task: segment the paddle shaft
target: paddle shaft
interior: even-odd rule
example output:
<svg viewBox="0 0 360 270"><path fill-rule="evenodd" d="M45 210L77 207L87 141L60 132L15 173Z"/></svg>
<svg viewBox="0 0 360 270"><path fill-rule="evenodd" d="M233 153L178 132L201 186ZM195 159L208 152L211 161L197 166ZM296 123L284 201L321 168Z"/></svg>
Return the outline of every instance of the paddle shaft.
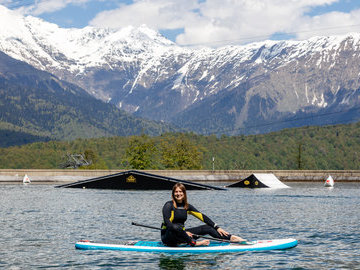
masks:
<svg viewBox="0 0 360 270"><path fill-rule="evenodd" d="M202 236L203 235L191 234L194 236L200 238L200 237L206 239L220 242L235 243L239 244L238 242L234 242L226 239L222 239L210 237ZM161 230L160 228L152 226L141 224L133 222L130 224L137 226L153 229L157 230Z"/></svg>

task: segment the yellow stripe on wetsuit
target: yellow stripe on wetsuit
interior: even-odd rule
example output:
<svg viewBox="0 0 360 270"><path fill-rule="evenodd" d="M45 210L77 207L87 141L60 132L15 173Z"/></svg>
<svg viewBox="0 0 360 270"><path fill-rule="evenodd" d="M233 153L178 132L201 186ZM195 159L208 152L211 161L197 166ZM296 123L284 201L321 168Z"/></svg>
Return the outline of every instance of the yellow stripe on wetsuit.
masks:
<svg viewBox="0 0 360 270"><path fill-rule="evenodd" d="M170 219L169 217L170 222L173 222L174 218L174 212L172 209L171 214ZM183 230L185 230L185 227L183 227ZM166 226L165 227L166 229Z"/></svg>
<svg viewBox="0 0 360 270"><path fill-rule="evenodd" d="M191 211L187 211L187 213L192 215L197 218L203 222L204 222L204 219L202 213L198 212Z"/></svg>
<svg viewBox="0 0 360 270"><path fill-rule="evenodd" d="M174 210L171 210L171 215L169 219L171 223L172 221L173 223L174 217Z"/></svg>
<svg viewBox="0 0 360 270"><path fill-rule="evenodd" d="M171 214L171 215L169 219L170 222L173 222L174 218L174 212L172 209ZM162 225L161 229L166 229L167 228L165 224L163 222Z"/></svg>

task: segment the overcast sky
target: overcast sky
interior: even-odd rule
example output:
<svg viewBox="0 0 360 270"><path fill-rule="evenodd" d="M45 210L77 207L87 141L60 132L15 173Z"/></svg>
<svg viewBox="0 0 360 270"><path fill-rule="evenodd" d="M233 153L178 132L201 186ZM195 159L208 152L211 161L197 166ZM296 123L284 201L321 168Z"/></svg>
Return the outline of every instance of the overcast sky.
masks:
<svg viewBox="0 0 360 270"><path fill-rule="evenodd" d="M130 25L137 26L144 24L181 45L196 45L217 46L229 44L241 44L268 39L304 39L312 36L342 34L350 32L360 32L360 0L35 0L0 0L0 3L14 10L16 9L23 13L38 17L66 28L70 27L81 28L86 26L107 27L116 28Z"/></svg>

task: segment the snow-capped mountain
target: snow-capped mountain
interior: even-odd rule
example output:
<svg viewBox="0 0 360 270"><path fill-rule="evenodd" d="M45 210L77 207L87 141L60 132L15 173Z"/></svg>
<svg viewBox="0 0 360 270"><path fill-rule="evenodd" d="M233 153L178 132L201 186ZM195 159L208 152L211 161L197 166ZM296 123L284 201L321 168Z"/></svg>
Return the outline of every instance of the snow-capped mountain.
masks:
<svg viewBox="0 0 360 270"><path fill-rule="evenodd" d="M137 115L151 119L168 121L193 130L207 133L220 132L232 134L246 132L253 132L242 128L251 126L256 127L254 132L274 130L280 127L269 127L268 123L281 122L281 128L305 124L321 124L328 123L323 119L308 118L308 115L327 115L339 111L343 111L359 105L360 71L360 33L354 33L342 36L318 37L302 41L268 41L239 46L229 46L216 49L206 48L185 48L178 46L145 26L135 28L130 26L119 29L104 29L88 27L81 29L64 29L30 16L24 17L0 6L0 50L12 57L25 62L39 69L48 71L62 79L78 85L96 97ZM333 114L331 121L338 117L340 122L348 121L337 114ZM297 122L284 120L290 117L304 119Z"/></svg>

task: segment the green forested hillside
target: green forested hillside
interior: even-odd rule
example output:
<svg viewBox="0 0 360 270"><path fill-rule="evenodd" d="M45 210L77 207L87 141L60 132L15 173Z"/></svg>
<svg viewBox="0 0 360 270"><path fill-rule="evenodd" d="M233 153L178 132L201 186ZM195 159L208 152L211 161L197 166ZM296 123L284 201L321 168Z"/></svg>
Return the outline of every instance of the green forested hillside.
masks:
<svg viewBox="0 0 360 270"><path fill-rule="evenodd" d="M153 135L158 135L164 132L178 130L167 124L136 117L116 108L115 106L96 99L80 87L62 80L46 72L38 70L23 62L13 59L0 51L0 146L9 146L24 143L24 137L29 133L27 142L36 141L43 141L49 138L56 140L71 140L77 138L92 138L106 136L125 136L145 133ZM12 138L5 136L12 131Z"/></svg>
<svg viewBox="0 0 360 270"><path fill-rule="evenodd" d="M0 129L0 147L7 147L17 145L21 145L42 141L48 141L51 139L48 137L44 136L34 135L20 131L5 129Z"/></svg>
<svg viewBox="0 0 360 270"><path fill-rule="evenodd" d="M68 153L80 153L91 152L96 157L92 168L106 169L128 169L132 168L155 169L212 169L214 156L214 166L215 170L250 169L330 169L338 170L347 169L359 169L360 159L360 123L353 124L319 127L310 127L290 129L263 135L237 136L203 136L190 133L169 133L154 137L145 136L117 137L90 139L79 139L67 142L52 141L0 149L0 168L57 168L64 161L63 157Z"/></svg>

